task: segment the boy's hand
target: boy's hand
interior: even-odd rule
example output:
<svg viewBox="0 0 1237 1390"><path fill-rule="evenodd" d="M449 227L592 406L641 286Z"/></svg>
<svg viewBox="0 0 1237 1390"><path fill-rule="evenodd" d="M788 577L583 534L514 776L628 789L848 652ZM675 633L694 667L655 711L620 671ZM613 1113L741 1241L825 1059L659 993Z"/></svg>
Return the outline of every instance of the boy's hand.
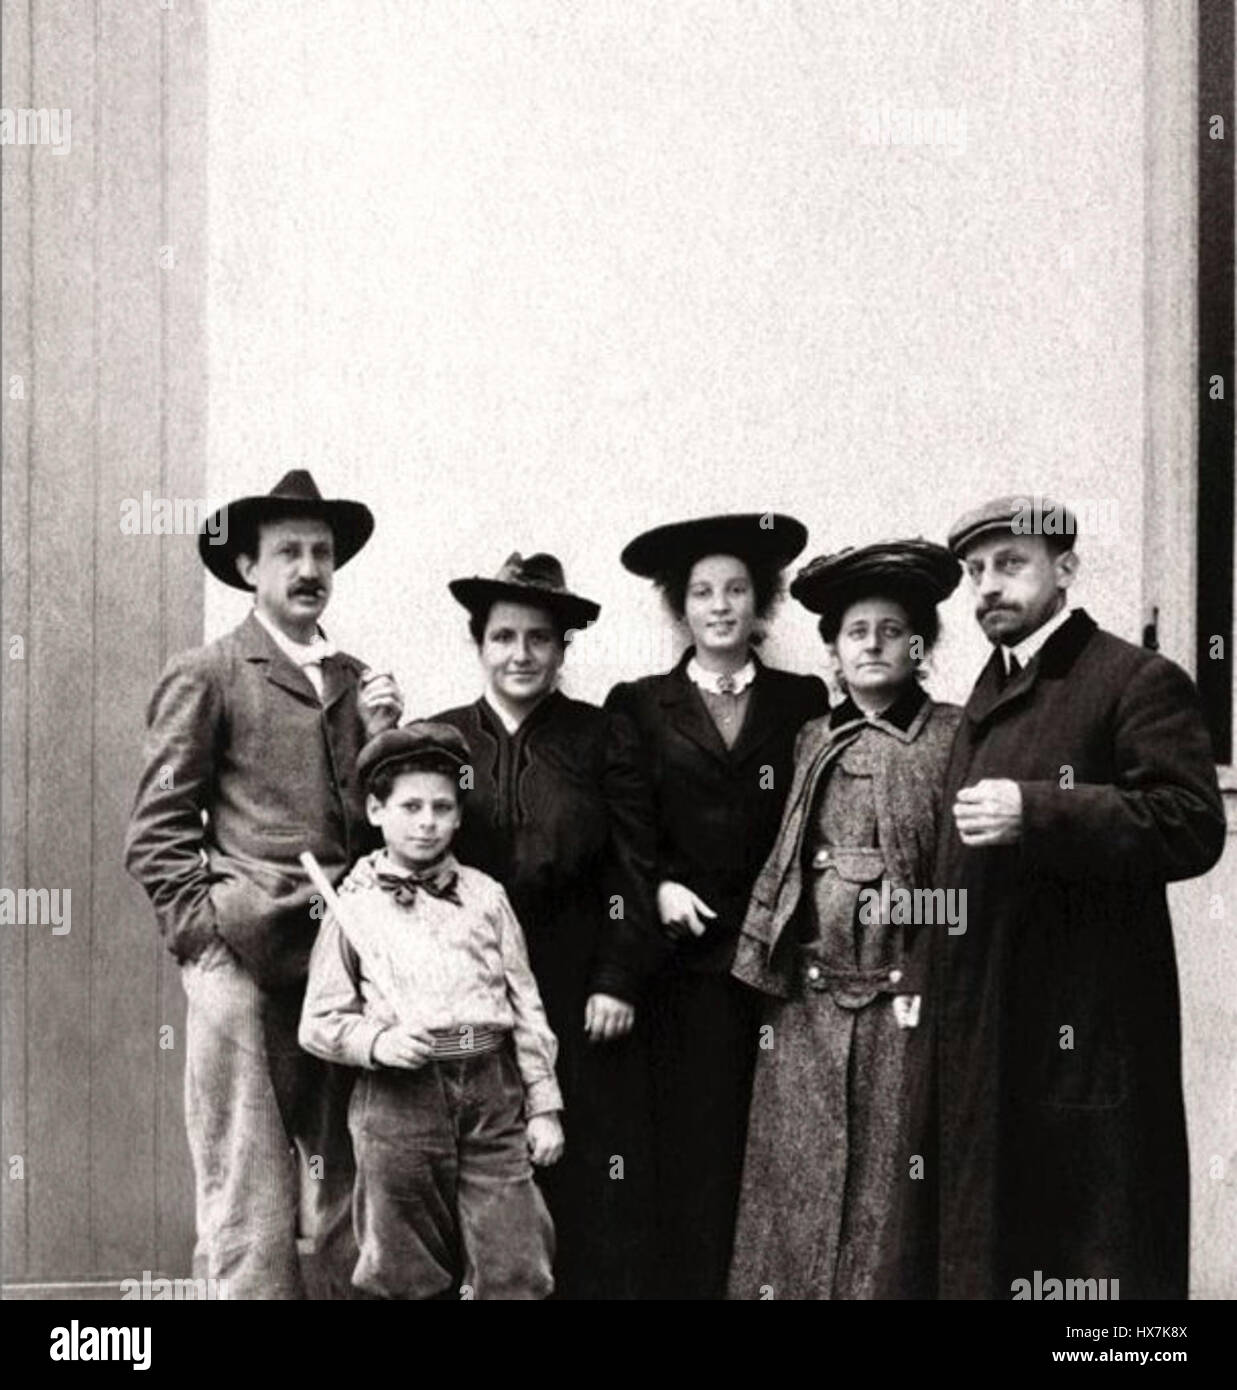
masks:
<svg viewBox="0 0 1237 1390"><path fill-rule="evenodd" d="M559 1160L564 1150L564 1134L558 1112L547 1112L530 1117L527 1124L527 1139L531 1162L538 1167L551 1166Z"/></svg>
<svg viewBox="0 0 1237 1390"><path fill-rule="evenodd" d="M420 1068L433 1055L433 1040L428 1031L411 1029L397 1025L386 1029L377 1036L372 1051L373 1060L380 1065L411 1070Z"/></svg>
<svg viewBox="0 0 1237 1390"><path fill-rule="evenodd" d="M598 993L590 996L586 1005L585 1030L591 1042L595 1042L619 1038L630 1032L635 1020L635 1010L632 1005L616 997Z"/></svg>

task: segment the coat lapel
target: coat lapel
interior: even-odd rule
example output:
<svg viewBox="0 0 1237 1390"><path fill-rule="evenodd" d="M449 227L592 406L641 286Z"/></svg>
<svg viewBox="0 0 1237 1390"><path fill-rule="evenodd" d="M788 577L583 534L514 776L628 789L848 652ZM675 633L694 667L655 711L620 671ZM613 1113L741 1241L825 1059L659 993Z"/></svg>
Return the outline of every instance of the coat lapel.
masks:
<svg viewBox="0 0 1237 1390"><path fill-rule="evenodd" d="M1047 641L1036 656L1008 683L1004 683L1004 660L1000 650L996 647L980 676L965 709L966 717L979 727L1005 709L1019 703L1033 689L1040 678L1058 678L1066 673L1096 628L1096 624L1084 610L1078 609Z"/></svg>
<svg viewBox="0 0 1237 1390"><path fill-rule="evenodd" d="M319 699L311 683L303 670L294 664L278 646L251 611L238 632L244 659L263 666L267 679L304 702L319 705Z"/></svg>
<svg viewBox="0 0 1237 1390"><path fill-rule="evenodd" d="M669 677L661 693L660 700L670 724L679 732L712 757L724 763L729 763L731 755L717 730L702 698L686 674L686 665L691 655L690 649Z"/></svg>
<svg viewBox="0 0 1237 1390"><path fill-rule="evenodd" d="M781 725L777 700L770 688L771 683L767 669L754 657L757 667L757 674L752 686L745 718L736 740L728 755L735 762L748 758L764 743L778 731Z"/></svg>

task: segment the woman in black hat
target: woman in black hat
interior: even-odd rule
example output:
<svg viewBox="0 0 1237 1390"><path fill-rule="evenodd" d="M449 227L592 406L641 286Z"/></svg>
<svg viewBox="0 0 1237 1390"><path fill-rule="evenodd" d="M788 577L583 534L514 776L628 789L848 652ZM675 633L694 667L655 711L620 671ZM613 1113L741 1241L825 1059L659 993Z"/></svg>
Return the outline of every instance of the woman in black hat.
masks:
<svg viewBox="0 0 1237 1390"><path fill-rule="evenodd" d="M735 959L734 975L766 994L730 1283L734 1298L842 1298L921 1297L923 1193L931 1190L922 1137L904 1102L906 1073L923 1041L918 1022L924 983L916 933L966 930L964 906L918 891L929 886L944 772L961 711L929 700L917 678L938 634L937 608L961 578L958 563L945 548L918 540L878 544L813 560L791 584L791 594L816 614L847 694L828 716L805 727L799 739L794 776L778 840L757 882Z"/></svg>
<svg viewBox="0 0 1237 1390"><path fill-rule="evenodd" d="M548 554L511 555L494 578L457 579L448 587L467 611L484 678L483 694L473 703L435 716L461 730L473 751L473 783L457 845L458 856L504 883L527 938L532 966L560 1049L556 1070L564 1096L565 1154L557 1167L538 1172L557 1230L556 1293L565 1298L636 1298L645 1296L647 1194L643 1190L645 1130L643 1030L635 1028L637 998L655 952L648 845L649 797L633 730L624 719L562 694L556 686L571 633L596 620L600 606L567 590L560 561Z"/></svg>
<svg viewBox="0 0 1237 1390"><path fill-rule="evenodd" d="M754 654L758 626L777 600L781 570L806 544L806 528L789 516L755 514L715 517L661 527L636 538L621 555L627 569L657 581L674 616L687 625L694 643L672 671L614 687L606 707L629 717L638 729L655 794L657 912L665 939L662 967L649 987L649 1012L660 1296L674 1299L722 1297L725 1290L756 1041L757 998L730 977L730 966L753 881L773 843L791 778L794 738L803 723L828 709L823 682L768 668Z"/></svg>

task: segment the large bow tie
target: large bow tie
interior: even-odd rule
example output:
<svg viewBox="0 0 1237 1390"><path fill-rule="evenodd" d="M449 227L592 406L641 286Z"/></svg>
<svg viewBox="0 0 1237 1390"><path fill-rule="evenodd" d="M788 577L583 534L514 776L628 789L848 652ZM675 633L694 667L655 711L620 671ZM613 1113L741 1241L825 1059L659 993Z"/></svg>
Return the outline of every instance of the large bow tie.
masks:
<svg viewBox="0 0 1237 1390"><path fill-rule="evenodd" d="M422 889L432 897L444 900L458 906L462 905L456 889L458 874L453 870L436 878L432 877L421 878L379 871L377 875L377 883L385 891L391 893L397 903L402 906L411 907L415 902L418 890Z"/></svg>

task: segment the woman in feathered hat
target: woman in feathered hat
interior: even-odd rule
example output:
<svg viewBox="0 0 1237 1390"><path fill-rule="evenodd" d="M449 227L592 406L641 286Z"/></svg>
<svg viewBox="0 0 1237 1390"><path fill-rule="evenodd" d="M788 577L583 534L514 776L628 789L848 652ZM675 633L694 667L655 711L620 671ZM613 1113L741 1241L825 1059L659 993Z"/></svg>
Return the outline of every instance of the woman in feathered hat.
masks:
<svg viewBox="0 0 1237 1390"><path fill-rule="evenodd" d="M754 879L774 841L791 775L794 739L800 727L829 707L822 681L771 669L755 656L759 624L768 617L779 591L781 571L806 544L806 529L792 517L767 513L713 517L660 527L635 539L621 554L626 568L657 582L674 617L688 628L693 644L672 671L615 687L606 706L629 717L637 728L653 784L657 903L666 956L648 991L660 1297L679 1299L719 1298L725 1293L757 1036L757 998L729 976L735 945Z"/></svg>
<svg viewBox="0 0 1237 1390"><path fill-rule="evenodd" d="M557 1073L564 1096L565 1152L558 1166L538 1173L557 1231L556 1295L572 1299L621 1299L645 1296L647 1194L642 1188L645 1160L643 1028L636 1023L641 982L654 962L656 946L647 857L648 788L641 773L634 731L623 719L561 693L558 682L572 631L584 629L599 616L599 605L568 590L561 563L551 554L514 555L506 560L495 577L458 578L448 587L467 611L484 683L480 699L435 716L463 732L472 750L474 779L457 845L457 856L503 882L527 937L530 959L559 1048ZM623 1181L614 1180L614 1155L624 1155Z"/></svg>
<svg viewBox="0 0 1237 1390"><path fill-rule="evenodd" d="M923 1037L918 1028L924 982L915 933L965 930L965 915L928 888L944 771L961 711L931 701L917 679L938 635L937 607L960 581L959 564L945 548L915 540L878 544L817 558L791 584L791 594L816 614L847 695L827 716L806 726L799 738L793 780L777 842L756 884L734 962L734 975L766 996L762 1020L770 1046L758 1053L729 1292L731 1297L809 1299L915 1297L925 1210L919 1198L931 1188L917 1125L904 1104L905 1077Z"/></svg>

